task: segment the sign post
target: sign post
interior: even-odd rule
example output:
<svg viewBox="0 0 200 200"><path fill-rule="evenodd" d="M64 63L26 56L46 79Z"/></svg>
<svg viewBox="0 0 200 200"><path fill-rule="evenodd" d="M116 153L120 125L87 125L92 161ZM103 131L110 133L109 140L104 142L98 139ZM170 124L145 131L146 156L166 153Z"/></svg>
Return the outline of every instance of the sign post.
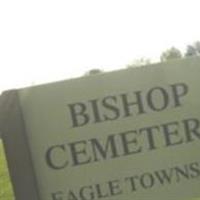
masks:
<svg viewBox="0 0 200 200"><path fill-rule="evenodd" d="M200 196L200 158L199 154L200 146L200 86L200 57L190 59L180 60L132 69L123 70L75 79L10 91L4 93L0 100L0 129L2 133L10 172L17 200L122 200L161 200L189 200Z"/></svg>

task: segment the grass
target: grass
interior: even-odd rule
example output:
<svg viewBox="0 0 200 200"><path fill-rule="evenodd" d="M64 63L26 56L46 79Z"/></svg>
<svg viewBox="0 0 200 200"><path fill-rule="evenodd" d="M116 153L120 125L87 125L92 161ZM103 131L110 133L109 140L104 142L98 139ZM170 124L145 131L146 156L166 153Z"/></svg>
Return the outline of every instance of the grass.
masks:
<svg viewBox="0 0 200 200"><path fill-rule="evenodd" d="M13 195L11 183L9 177L9 175L6 163L5 156L3 148L3 145L1 139L0 140L0 200L14 200L14 196Z"/></svg>

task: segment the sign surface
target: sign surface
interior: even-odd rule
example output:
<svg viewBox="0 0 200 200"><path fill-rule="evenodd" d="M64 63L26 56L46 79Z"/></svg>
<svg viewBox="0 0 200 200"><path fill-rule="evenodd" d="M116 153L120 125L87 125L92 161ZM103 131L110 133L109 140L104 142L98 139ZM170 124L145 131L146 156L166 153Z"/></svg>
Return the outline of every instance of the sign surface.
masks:
<svg viewBox="0 0 200 200"><path fill-rule="evenodd" d="M39 200L151 200L187 200L200 196L200 108L200 81L199 77L200 71L200 58L169 62L140 68L123 70L65 81L22 89L17 91L20 107L22 113L26 139L36 188Z"/></svg>

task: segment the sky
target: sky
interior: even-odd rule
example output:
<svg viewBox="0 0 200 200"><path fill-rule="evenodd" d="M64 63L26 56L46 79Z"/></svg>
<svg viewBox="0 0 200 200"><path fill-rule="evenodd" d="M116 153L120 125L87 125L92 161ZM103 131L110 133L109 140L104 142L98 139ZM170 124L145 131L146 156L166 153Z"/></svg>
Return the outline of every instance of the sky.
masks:
<svg viewBox="0 0 200 200"><path fill-rule="evenodd" d="M186 46L200 39L199 12L200 4L199 0L91 0L4 0L0 0L0 91L17 88L76 77L83 75L90 69L97 68L107 71L124 68L135 60L144 57L151 59L158 62L161 52L173 46L177 47L184 53Z"/></svg>

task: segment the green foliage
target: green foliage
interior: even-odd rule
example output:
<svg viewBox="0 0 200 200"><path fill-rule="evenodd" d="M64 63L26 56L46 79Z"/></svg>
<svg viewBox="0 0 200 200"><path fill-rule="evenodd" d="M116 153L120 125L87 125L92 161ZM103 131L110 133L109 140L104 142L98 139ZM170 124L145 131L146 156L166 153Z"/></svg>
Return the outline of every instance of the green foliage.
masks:
<svg viewBox="0 0 200 200"><path fill-rule="evenodd" d="M171 47L171 48L167 50L162 53L160 58L161 62L164 62L169 60L182 58L182 56L181 51L174 47Z"/></svg>
<svg viewBox="0 0 200 200"><path fill-rule="evenodd" d="M196 41L194 44L190 45L187 46L187 51L186 49L185 57L196 56L200 56L200 41Z"/></svg>
<svg viewBox="0 0 200 200"><path fill-rule="evenodd" d="M200 41L196 41L195 44L196 51L197 51L200 56Z"/></svg>
<svg viewBox="0 0 200 200"><path fill-rule="evenodd" d="M134 67L138 67L147 65L151 64L151 60L147 58L141 57L143 58L137 59L135 59L132 63L127 66L129 68Z"/></svg>
<svg viewBox="0 0 200 200"><path fill-rule="evenodd" d="M160 57L161 62L164 62L172 59L176 59L184 57L199 56L200 56L200 41L197 41L192 44L188 45L187 46L186 51L184 55L182 55L181 51L178 49L174 47L171 48L163 52Z"/></svg>
<svg viewBox="0 0 200 200"><path fill-rule="evenodd" d="M11 183L10 181L7 167L4 153L3 149L3 145L1 139L0 140L0 200L12 200L14 199L12 190Z"/></svg>
<svg viewBox="0 0 200 200"><path fill-rule="evenodd" d="M85 76L94 75L104 72L100 69L96 68L95 68L93 69L92 69L85 73Z"/></svg>
<svg viewBox="0 0 200 200"><path fill-rule="evenodd" d="M196 56L197 54L195 47L191 45L188 45L187 48L187 50L185 54L185 57Z"/></svg>

